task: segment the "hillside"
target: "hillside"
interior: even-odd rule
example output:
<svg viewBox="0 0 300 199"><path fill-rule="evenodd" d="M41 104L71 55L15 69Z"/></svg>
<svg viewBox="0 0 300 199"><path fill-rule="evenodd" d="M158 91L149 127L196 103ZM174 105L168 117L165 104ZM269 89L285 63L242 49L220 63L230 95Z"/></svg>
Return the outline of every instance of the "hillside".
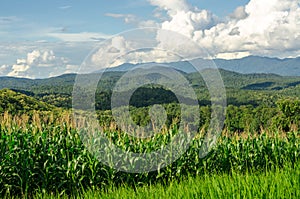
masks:
<svg viewBox="0 0 300 199"><path fill-rule="evenodd" d="M11 114L26 113L28 113L34 110L45 111L50 111L54 109L55 109L55 107L46 103L38 101L38 100L32 97L7 89L2 89L4 90L0 90L0 113L6 111Z"/></svg>
<svg viewBox="0 0 300 199"><path fill-rule="evenodd" d="M9 77L0 77L0 89L6 88L15 90L21 92L28 91L24 94L29 95L40 95L53 93L67 94L71 94L72 92L76 76L76 74L66 74L64 75L50 78L42 79L32 79ZM223 69L219 69L221 75L223 80L226 87L235 88L256 89L255 84L261 84L256 88L263 89L271 89L278 90L297 85L300 83L300 77L294 76L281 76L276 74L264 73L260 73L244 74ZM99 90L110 90L113 86L126 71L110 71L104 73L101 78L101 80L98 84ZM180 72L189 79L191 83L196 85L201 83L201 87L205 85L200 74L195 72L191 73L186 73L182 71ZM88 74L86 79L92 79L89 75L94 76L98 74ZM263 83L270 82L272 83L266 84ZM205 69L202 73L205 74Z"/></svg>
<svg viewBox="0 0 300 199"><path fill-rule="evenodd" d="M256 105L268 98L270 95L275 96L278 98L283 98L291 96L296 98L300 92L300 77L294 76L282 76L274 74L260 73L262 74L243 74L222 69L219 69L227 91L228 103L234 105L249 104ZM0 77L0 89L4 89L7 88L31 97L33 99L47 103L57 107L70 108L72 107L72 92L76 77L76 74L67 74L61 76L44 79L31 79L7 77ZM119 71L110 71L103 74L97 88L96 101L96 108L101 110L106 109L110 109L110 97L115 84L125 72ZM168 92L161 89L153 89L145 88L138 91L135 95L139 97L131 99L132 105L138 107L144 105L138 100L144 100L148 102L148 104L152 104L156 101L163 102L163 100L157 98L157 96L171 96L168 99L163 97L168 102L174 102L173 96L167 94ZM201 104L209 104L209 95L204 81L199 73L189 73L181 72L184 77L188 80L198 96ZM99 74L93 73L86 76L86 80L90 80ZM204 74L209 70L205 69L202 73Z"/></svg>

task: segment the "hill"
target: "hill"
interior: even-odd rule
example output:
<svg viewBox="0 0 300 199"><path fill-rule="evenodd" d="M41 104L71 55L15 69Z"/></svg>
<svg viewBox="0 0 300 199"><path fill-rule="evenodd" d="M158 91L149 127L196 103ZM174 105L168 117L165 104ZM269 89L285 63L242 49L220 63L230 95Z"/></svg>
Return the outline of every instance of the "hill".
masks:
<svg viewBox="0 0 300 199"><path fill-rule="evenodd" d="M7 89L2 89L4 90L0 90L0 113L7 111L11 114L26 113L28 113L35 110L44 111L50 111L54 109L55 109L55 107L44 102L42 102L32 97Z"/></svg>
<svg viewBox="0 0 300 199"><path fill-rule="evenodd" d="M228 103L236 105L247 104L257 105L262 101L266 99L271 95L282 98L290 96L297 97L300 93L300 77L294 76L282 76L275 74L262 73L258 74L243 74L222 69L219 69L227 91ZM32 79L8 77L0 77L0 89L3 89L7 88L26 95L33 99L47 103L57 107L70 108L72 107L72 92L76 77L76 74L67 74L61 76L44 79ZM110 99L113 88L125 71L110 71L104 73L98 83L96 94L96 109L110 109ZM186 73L181 71L182 75L188 80L198 96L201 104L209 104L209 94L207 91L206 85L199 73ZM165 100L159 100L156 96L166 96L168 92L156 87L154 88L148 87L137 91L141 93L135 93L136 98L131 100L132 105L139 107L145 105L138 100L145 100L151 104L157 101L161 102ZM96 79L97 73L87 74L85 78L88 80ZM165 98L167 102L174 102L174 96L169 95L169 99ZM204 75L207 69L202 71ZM145 95L147 99L141 97Z"/></svg>

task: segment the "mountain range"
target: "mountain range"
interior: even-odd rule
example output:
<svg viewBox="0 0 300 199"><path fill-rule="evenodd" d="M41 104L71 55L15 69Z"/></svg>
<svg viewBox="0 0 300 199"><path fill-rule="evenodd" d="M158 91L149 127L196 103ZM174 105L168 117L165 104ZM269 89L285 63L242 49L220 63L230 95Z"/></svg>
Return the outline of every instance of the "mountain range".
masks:
<svg viewBox="0 0 300 199"><path fill-rule="evenodd" d="M239 59L234 59L230 60L220 59L209 60L203 59L198 59L190 61L183 61L168 63L162 63L162 65L170 66L178 70L188 73L196 72L196 71L192 64L197 63L201 68L205 68L205 66L212 66L212 60L217 67L222 69L244 74L248 74L269 73L275 74L283 76L300 76L300 57L294 58L288 58L284 59L264 57L254 56L250 56ZM126 63L119 66L111 68L105 69L107 71L127 71L138 65ZM149 63L152 64L158 64L156 63Z"/></svg>
<svg viewBox="0 0 300 199"><path fill-rule="evenodd" d="M226 88L228 104L241 105L248 104L257 105L267 99L269 94L276 95L276 98L294 97L300 95L300 58L288 59L282 59L259 57L253 56L235 60L225 60L219 59L213 60L219 69L220 74ZM9 89L13 91L4 90L1 94L2 98L0 107L25 107L25 105L13 103L9 96L17 96L13 92L24 94L27 96L55 107L72 108L72 93L77 74L73 73L44 79L31 79L11 77L0 77L0 89ZM201 77L211 70L205 70L205 66L211 65L212 61L201 59L162 64L172 67L182 74L188 81L198 96L201 104L209 104L209 93L207 92L206 85ZM113 89L120 78L129 70L133 68L137 65L127 63L113 68L106 69L97 85L96 108L100 110L109 110L111 104L110 99ZM167 102L174 101L173 96L169 94L167 90L151 86L153 87L145 87L135 94L139 98L132 98L136 107L144 106L143 102L152 103L147 102ZM88 81L92 81L99 77L99 73L92 73L81 76ZM202 67L201 75L197 73L191 63L196 63ZM156 73L150 78L163 78ZM24 101L33 102L33 100L27 99ZM49 108L41 104L46 110ZM22 95L20 99L26 98ZM141 98L145 100L135 100ZM170 97L167 101L166 96ZM151 64L157 65L156 62ZM26 106L31 110L30 106Z"/></svg>
<svg viewBox="0 0 300 199"><path fill-rule="evenodd" d="M221 75L226 86L229 87L252 89L279 89L297 85L300 84L300 57L296 58L283 59L252 56L251 56L240 59L231 60L217 59L213 60L215 65L219 68ZM65 74L60 76L43 79L32 79L9 77L0 77L0 89L6 88L20 90L28 95L35 95L29 92L39 93L58 93L69 94L72 92L76 76L76 74ZM193 82L197 82L200 77L197 74L195 69L191 63L199 65L203 70L207 66L211 66L212 62L211 60L199 59L189 61L181 61L177 62L160 64L156 63L149 63L147 64L162 65L166 65L175 69L182 73ZM105 69L105 75L101 77L102 81L98 83L102 90L110 90L115 82L127 71L137 66L137 65L127 63L116 67ZM97 75L97 73L93 73L92 76Z"/></svg>

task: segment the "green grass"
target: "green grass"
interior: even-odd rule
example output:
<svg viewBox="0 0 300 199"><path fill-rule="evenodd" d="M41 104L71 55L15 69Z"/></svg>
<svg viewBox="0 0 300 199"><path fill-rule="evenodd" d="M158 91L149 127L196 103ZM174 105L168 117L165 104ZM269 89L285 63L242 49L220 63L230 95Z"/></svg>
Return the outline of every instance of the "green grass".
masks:
<svg viewBox="0 0 300 199"><path fill-rule="evenodd" d="M106 190L101 190L87 191L82 194L70 197L73 198L111 198L115 199L122 198L128 199L135 198L202 198L280 198L300 198L300 166L298 163L294 169L289 165L285 165L283 169L278 169L262 172L257 172L235 173L234 171L229 174L207 174L195 177L188 177L180 181L176 180L172 181L166 185L160 184L139 186L134 189L128 186L122 186L118 188L111 187ZM69 198L70 196L66 195L52 195L39 193L32 198Z"/></svg>

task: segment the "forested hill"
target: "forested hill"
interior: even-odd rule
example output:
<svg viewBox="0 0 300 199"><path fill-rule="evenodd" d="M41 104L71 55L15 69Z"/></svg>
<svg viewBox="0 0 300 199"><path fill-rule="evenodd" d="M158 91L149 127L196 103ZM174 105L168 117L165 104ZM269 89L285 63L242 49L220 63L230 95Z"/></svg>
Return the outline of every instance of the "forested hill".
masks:
<svg viewBox="0 0 300 199"><path fill-rule="evenodd" d="M71 94L72 92L76 76L76 74L66 74L61 76L44 79L32 79L9 77L0 77L0 89L7 88L16 90L27 95L46 94L53 93L67 94ZM285 76L281 76L274 74L268 74L264 73L258 74L243 74L226 70L220 69L220 73L226 87L241 89L245 89L256 90L261 89L278 90L292 86L300 85L300 77ZM99 90L110 90L113 86L118 80L125 72L117 71L119 72L113 71L109 72L106 72L102 75L101 80L99 83ZM181 72L188 80L189 78L191 84L196 87L199 86L205 86L201 76L199 73L187 73ZM90 74L94 76L98 74ZM206 72L201 72L204 74Z"/></svg>
<svg viewBox="0 0 300 199"><path fill-rule="evenodd" d="M0 77L0 89L1 89L5 88L18 90L22 91L30 91L35 93L52 92L65 92L69 93L73 90L72 89L76 75L77 74L67 74L61 76L43 79L29 79L25 78L5 77ZM27 94L31 94L29 93L24 93Z"/></svg>
<svg viewBox="0 0 300 199"><path fill-rule="evenodd" d="M300 95L300 77L293 77L281 76L273 74L242 74L221 69L220 68L220 73L226 87L227 92L228 104L239 105L249 104L256 105L264 101L270 101L269 97L283 98L288 97L298 98ZM74 83L76 78L76 74L68 74L60 76L44 79L38 79L34 80L30 79L9 77L0 77L0 89L7 88L34 98L35 99L57 107L70 108L72 107L72 94ZM150 105L156 102L164 103L177 102L173 95L171 95L170 92L156 86L152 87L150 87L138 90L135 94L136 98L131 99L132 105L137 107ZM99 109L110 109L110 97L115 84L125 72L117 71L119 72L110 71L103 74L98 84L96 99L97 103L95 108ZM191 85L194 89L199 98L200 103L205 105L209 104L209 95L204 81L199 73L188 73L182 72L186 79L188 79ZM201 72L205 75L206 70ZM141 103L141 100L148 103ZM92 76L99 75L94 73ZM163 97L163 99L157 97L159 96ZM169 99L165 97L169 95Z"/></svg>
<svg viewBox="0 0 300 199"><path fill-rule="evenodd" d="M6 111L7 111L11 114L18 114L25 113L29 114L30 112L35 110L40 111L52 111L56 108L55 107L44 102L39 101L36 99L20 93L18 93L8 89L2 89L4 90L0 90L0 113Z"/></svg>

